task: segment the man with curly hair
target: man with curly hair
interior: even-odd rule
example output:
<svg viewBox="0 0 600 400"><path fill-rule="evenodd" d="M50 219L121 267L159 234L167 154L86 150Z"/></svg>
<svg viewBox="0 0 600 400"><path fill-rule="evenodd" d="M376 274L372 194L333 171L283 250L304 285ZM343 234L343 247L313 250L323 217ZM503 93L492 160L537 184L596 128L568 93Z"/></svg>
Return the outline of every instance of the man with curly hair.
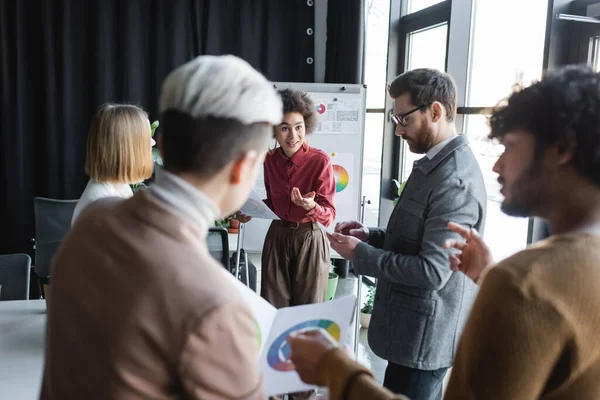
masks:
<svg viewBox="0 0 600 400"><path fill-rule="evenodd" d="M498 138L506 149L494 167L502 187L504 213L515 216L535 216L547 219L552 236L499 263L487 273L485 279L480 278L481 272L491 261L491 254L479 236L468 230L455 227L467 241L447 244L461 250L461 254L452 258L453 268L461 270L481 284L481 289L473 308L460 343L446 397L452 399L523 399L544 398L567 399L600 399L600 353L597 348L600 325L600 205L600 75L586 68L571 66L550 73L541 81L510 96L506 106L496 111L491 119L491 138Z"/></svg>

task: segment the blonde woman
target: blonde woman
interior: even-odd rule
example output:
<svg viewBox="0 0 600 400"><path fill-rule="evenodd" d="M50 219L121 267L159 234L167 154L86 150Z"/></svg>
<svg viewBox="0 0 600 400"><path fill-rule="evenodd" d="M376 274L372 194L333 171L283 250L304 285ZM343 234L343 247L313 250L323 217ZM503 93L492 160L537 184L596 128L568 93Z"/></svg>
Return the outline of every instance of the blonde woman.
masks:
<svg viewBox="0 0 600 400"><path fill-rule="evenodd" d="M104 104L95 114L88 134L85 170L90 179L76 206L72 219L72 225L83 210L90 204L99 199L107 197L115 197L128 198L134 196L130 184L137 183L149 178L153 171L153 165L151 149L155 143L151 136L151 129L147 113L140 108L132 105L118 104Z"/></svg>

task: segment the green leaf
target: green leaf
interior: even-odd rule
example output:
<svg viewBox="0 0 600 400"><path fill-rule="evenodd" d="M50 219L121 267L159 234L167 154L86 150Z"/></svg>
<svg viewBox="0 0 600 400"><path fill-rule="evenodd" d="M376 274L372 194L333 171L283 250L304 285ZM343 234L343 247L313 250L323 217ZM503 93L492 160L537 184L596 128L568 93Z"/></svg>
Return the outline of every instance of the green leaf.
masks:
<svg viewBox="0 0 600 400"><path fill-rule="evenodd" d="M398 188L398 196L400 196L402 192L403 191L407 181L404 181Z"/></svg>
<svg viewBox="0 0 600 400"><path fill-rule="evenodd" d="M368 288L367 302L366 300L366 302L361 309L361 312L367 314L371 314L373 310L374 301L376 289L376 287L372 286Z"/></svg>
<svg viewBox="0 0 600 400"><path fill-rule="evenodd" d="M142 189L147 188L147 184L146 186L143 182L138 182L140 183L131 184L130 187L131 187L133 192L135 193L139 190Z"/></svg>
<svg viewBox="0 0 600 400"><path fill-rule="evenodd" d="M393 203L394 207L395 207L403 191L407 181L405 181L400 184L398 180L392 179L393 183L397 186L397 196L393 201Z"/></svg>
<svg viewBox="0 0 600 400"><path fill-rule="evenodd" d="M214 226L217 227L222 227L227 228L229 224L227 219L220 219L215 221L214 222Z"/></svg>
<svg viewBox="0 0 600 400"><path fill-rule="evenodd" d="M151 125L151 133L152 137L154 136L155 132L159 125L159 121L157 120L155 120Z"/></svg>
<svg viewBox="0 0 600 400"><path fill-rule="evenodd" d="M152 156L153 162L157 164L162 166L163 165L163 161L161 155L160 156L160 151L156 148L152 148Z"/></svg>

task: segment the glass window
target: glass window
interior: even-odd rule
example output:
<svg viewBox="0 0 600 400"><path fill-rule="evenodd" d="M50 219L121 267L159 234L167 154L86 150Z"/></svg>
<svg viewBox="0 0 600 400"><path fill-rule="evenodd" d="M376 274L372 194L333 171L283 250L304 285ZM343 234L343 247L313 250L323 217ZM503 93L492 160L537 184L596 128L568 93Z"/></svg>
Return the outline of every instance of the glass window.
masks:
<svg viewBox="0 0 600 400"><path fill-rule="evenodd" d="M422 30L410 33L408 37L408 49L406 71L422 67L433 68L445 71L447 47L447 41L448 25L446 23ZM402 175L402 181L405 181L411 173L414 162L424 156L423 154L414 154L408 150L408 147L403 141L402 146L402 160L403 164Z"/></svg>
<svg viewBox="0 0 600 400"><path fill-rule="evenodd" d="M383 144L384 122L385 115L384 110L387 93L386 86L389 22L390 0L370 0L368 9L366 37L365 82L367 86L367 93L366 106L370 109L380 109L380 112L370 112L366 114L364 144L362 193L371 204L365 204L364 215L364 223L368 226L377 226L379 217L379 207L381 172L381 164Z"/></svg>
<svg viewBox="0 0 600 400"><path fill-rule="evenodd" d="M541 77L548 0L506 0L500 1L476 0L473 24L473 33L470 46L471 59L469 67L469 79L467 91L467 105L489 107L497 104L511 93L515 84L526 86ZM467 136L483 173L488 196L486 225L484 236L496 260L503 259L526 247L529 219L509 217L499 209L503 199L499 192L497 177L492 168L502 150L501 146L488 141L489 127L486 116L476 115L465 116L464 132ZM511 29L506 29L506 21L510 21Z"/></svg>
<svg viewBox="0 0 600 400"><path fill-rule="evenodd" d="M381 163L383 142L384 120L384 113L367 113L365 123L365 137L363 163L362 190L364 196L372 203L365 205L364 220L365 225L370 226L378 226L381 171Z"/></svg>
<svg viewBox="0 0 600 400"><path fill-rule="evenodd" d="M390 0L371 0L369 4L367 21L366 40L365 77L365 83L367 86L367 108L376 109L384 109L387 94L386 91L386 75L388 44L389 24L389 16Z"/></svg>
<svg viewBox="0 0 600 400"><path fill-rule="evenodd" d="M445 71L448 27L446 23L440 25L413 32L409 34L408 41L408 53L406 71L413 69L427 67Z"/></svg>
<svg viewBox="0 0 600 400"><path fill-rule="evenodd" d="M469 73L469 84L467 102L467 106L493 106L510 94L515 83L526 85L541 78L548 0L504 0L500 1L476 0L471 43L471 63ZM507 29L507 21L510 21L510 29Z"/></svg>
<svg viewBox="0 0 600 400"><path fill-rule="evenodd" d="M429 7L436 4L443 2L445 0L409 0L408 3L408 8L407 12L408 14L416 12Z"/></svg>
<svg viewBox="0 0 600 400"><path fill-rule="evenodd" d="M500 186L497 180L497 174L491 170L503 150L503 146L496 142L488 139L489 130L488 117L481 115L467 115L465 119L465 132L469 138L470 145L479 164L483 175L488 198L487 205L487 214L484 235L484 239L489 246L496 261L501 260L525 248L527 243L528 219L512 217L503 213L500 208L503 198L500 192Z"/></svg>

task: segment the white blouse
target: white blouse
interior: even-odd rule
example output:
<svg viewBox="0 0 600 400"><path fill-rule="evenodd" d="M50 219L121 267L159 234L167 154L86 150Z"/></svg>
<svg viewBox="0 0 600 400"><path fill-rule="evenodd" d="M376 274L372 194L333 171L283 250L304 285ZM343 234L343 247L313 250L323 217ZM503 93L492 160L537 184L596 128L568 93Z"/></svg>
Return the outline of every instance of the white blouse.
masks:
<svg viewBox="0 0 600 400"><path fill-rule="evenodd" d="M133 192L131 188L128 184L117 184L102 182L98 182L92 179L90 179L75 208L72 218L72 226L79 215L88 205L101 198L112 197L129 198L133 196Z"/></svg>

